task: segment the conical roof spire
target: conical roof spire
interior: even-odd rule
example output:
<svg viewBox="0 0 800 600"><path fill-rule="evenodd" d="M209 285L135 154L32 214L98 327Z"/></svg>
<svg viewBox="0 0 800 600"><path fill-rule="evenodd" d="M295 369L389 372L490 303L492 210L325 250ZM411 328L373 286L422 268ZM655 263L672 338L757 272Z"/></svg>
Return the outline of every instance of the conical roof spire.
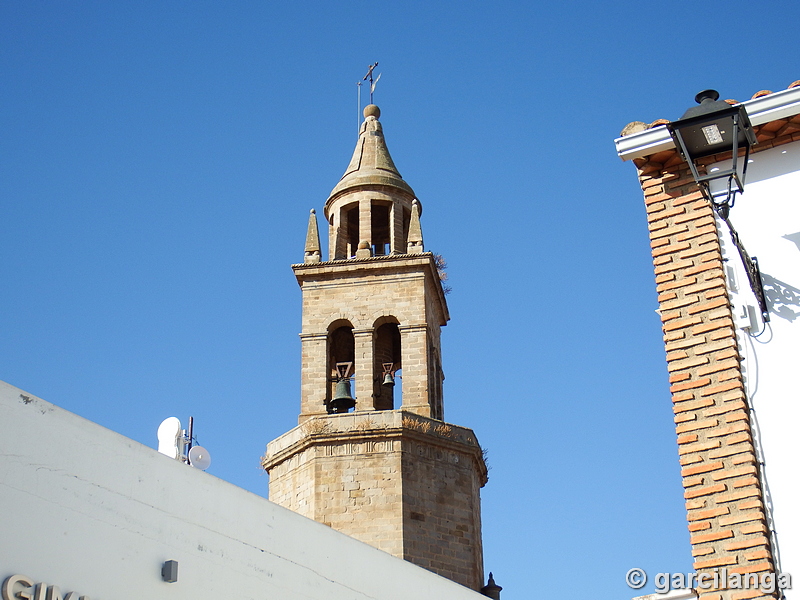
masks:
<svg viewBox="0 0 800 600"><path fill-rule="evenodd" d="M412 189L402 178L391 158L383 134L382 127L379 121L380 109L375 105L365 106L364 113L365 120L361 126L360 133L352 159L340 181L331 192L328 203L345 191L355 188L367 186L386 186L401 190L413 198L415 195Z"/></svg>

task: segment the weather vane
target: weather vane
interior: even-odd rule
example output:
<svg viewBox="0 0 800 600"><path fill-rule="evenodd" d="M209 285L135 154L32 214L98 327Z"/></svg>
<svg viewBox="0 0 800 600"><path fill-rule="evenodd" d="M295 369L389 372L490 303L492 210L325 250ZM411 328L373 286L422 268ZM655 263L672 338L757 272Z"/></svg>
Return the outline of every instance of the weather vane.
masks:
<svg viewBox="0 0 800 600"><path fill-rule="evenodd" d="M378 62L376 62L369 66L367 74L364 77L362 81L369 81L370 87L370 104L374 103L373 102L373 96L376 85L381 76L381 73L373 81L373 73L374 69L378 66Z"/></svg>
<svg viewBox="0 0 800 600"><path fill-rule="evenodd" d="M357 82L357 101L358 107L357 114L358 128L360 131L361 117L361 87L364 81L368 81L370 86L370 104L373 104L373 97L376 86L382 74L380 74L375 78L373 78L373 71L378 65L378 61L373 64L368 66L367 74L364 76L362 80Z"/></svg>

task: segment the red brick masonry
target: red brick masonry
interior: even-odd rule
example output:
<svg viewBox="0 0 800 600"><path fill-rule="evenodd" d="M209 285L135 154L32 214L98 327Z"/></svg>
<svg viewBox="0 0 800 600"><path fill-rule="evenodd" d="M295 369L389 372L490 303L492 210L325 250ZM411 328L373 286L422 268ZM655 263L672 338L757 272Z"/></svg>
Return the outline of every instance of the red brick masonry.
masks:
<svg viewBox="0 0 800 600"><path fill-rule="evenodd" d="M674 149L635 160L644 194L666 352L689 527L695 571L714 574L715 568L727 568L729 573L767 573L775 570L765 512L763 491L755 453L733 319L723 269L722 256L713 211L694 183L687 165ZM753 153L800 139L800 115L790 119L771 122L756 128L758 142ZM741 590L701 590L701 600L730 600L779 597L778 592L767 596L758 589ZM729 158L730 153L706 158L705 165Z"/></svg>

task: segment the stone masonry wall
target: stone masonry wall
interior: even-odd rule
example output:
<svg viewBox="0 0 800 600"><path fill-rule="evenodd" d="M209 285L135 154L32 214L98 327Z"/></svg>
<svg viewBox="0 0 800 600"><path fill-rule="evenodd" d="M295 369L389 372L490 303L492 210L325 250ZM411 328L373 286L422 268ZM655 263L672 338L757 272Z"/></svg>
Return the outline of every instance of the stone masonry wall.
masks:
<svg viewBox="0 0 800 600"><path fill-rule="evenodd" d="M361 444L343 443L316 449L315 472L317 503L314 519L366 543L399 557L403 557L403 527L402 516L398 510L402 494L400 442L395 440L371 440Z"/></svg>
<svg viewBox="0 0 800 600"><path fill-rule="evenodd" d="M471 431L400 410L315 417L269 444L263 464L270 476L270 500L326 524L346 534L476 590L483 584L483 564L480 517L480 487L486 483L486 469L479 444Z"/></svg>
<svg viewBox="0 0 800 600"><path fill-rule="evenodd" d="M764 496L751 432L750 417L716 225L712 209L699 192L684 161L673 149L642 159L635 159L644 193L674 411L694 566L697 573L710 573L725 568L728 573L759 573L775 572L764 503ZM800 139L800 118L773 122L757 128L758 151ZM768 597L757 589L741 590L701 590L700 600L733 600ZM731 157L720 155L706 158L706 164Z"/></svg>
<svg viewBox="0 0 800 600"><path fill-rule="evenodd" d="M432 280L436 272L429 254L412 257L389 257L373 260L340 261L310 265L294 265L303 293L301 407L300 422L314 415L325 414L324 400L328 388L327 333L331 324L338 322L352 324L356 341L355 376L353 393L356 399L356 410L371 410L373 406L373 380L383 374L374 371L372 352L374 330L380 318L391 317L397 320L401 334L403 407L429 417L430 411L428 376L429 339L438 341L440 327L446 323L446 306L441 306L433 312L430 307L443 303ZM399 407L401 399L395 397L395 408Z"/></svg>
<svg viewBox="0 0 800 600"><path fill-rule="evenodd" d="M462 453L450 451L419 442L408 442L403 446L403 487L404 557L416 564L477 590L483 585L483 565L480 505L480 475Z"/></svg>
<svg viewBox="0 0 800 600"><path fill-rule="evenodd" d="M269 492L269 499L273 502L309 518L315 519L315 483L316 479L313 452L300 452L277 465L270 471Z"/></svg>

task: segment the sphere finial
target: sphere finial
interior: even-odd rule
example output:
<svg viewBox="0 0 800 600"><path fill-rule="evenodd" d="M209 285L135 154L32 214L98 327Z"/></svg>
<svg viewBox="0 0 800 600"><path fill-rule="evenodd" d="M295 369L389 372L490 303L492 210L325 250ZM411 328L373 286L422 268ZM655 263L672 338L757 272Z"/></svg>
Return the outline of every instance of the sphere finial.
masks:
<svg viewBox="0 0 800 600"><path fill-rule="evenodd" d="M364 109L363 114L365 118L372 116L379 120L381 112L378 106L373 104L368 104Z"/></svg>

